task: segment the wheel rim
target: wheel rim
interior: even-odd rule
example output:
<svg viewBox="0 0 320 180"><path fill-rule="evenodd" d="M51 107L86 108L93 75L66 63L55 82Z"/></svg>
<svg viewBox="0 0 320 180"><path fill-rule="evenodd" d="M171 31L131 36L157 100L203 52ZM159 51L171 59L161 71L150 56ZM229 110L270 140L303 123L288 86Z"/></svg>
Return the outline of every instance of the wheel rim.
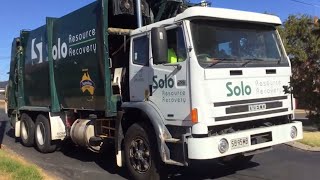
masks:
<svg viewBox="0 0 320 180"><path fill-rule="evenodd" d="M45 140L44 139L45 130L44 125L41 121L37 126L36 131L37 142L41 145L44 145Z"/></svg>
<svg viewBox="0 0 320 180"><path fill-rule="evenodd" d="M22 120L21 127L21 134L23 139L27 140L28 138L28 133L25 122L23 121Z"/></svg>
<svg viewBox="0 0 320 180"><path fill-rule="evenodd" d="M132 140L131 145L130 143L129 156L131 165L134 169L136 171L139 173L144 173L148 171L150 169L151 165L151 161L150 150L149 146L144 140L140 138L135 138L137 139Z"/></svg>

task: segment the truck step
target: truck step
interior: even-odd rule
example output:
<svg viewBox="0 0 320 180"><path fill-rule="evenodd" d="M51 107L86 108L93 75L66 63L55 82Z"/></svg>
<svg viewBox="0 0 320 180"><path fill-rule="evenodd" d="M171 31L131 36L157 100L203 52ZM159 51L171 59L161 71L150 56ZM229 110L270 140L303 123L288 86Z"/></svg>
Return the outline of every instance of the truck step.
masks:
<svg viewBox="0 0 320 180"><path fill-rule="evenodd" d="M171 160L165 160L165 163L170 165L183 166L187 166L184 164L176 161L169 159Z"/></svg>
<svg viewBox="0 0 320 180"><path fill-rule="evenodd" d="M171 138L170 139L166 139L165 142L170 143L181 143L182 142L181 139Z"/></svg>
<svg viewBox="0 0 320 180"><path fill-rule="evenodd" d="M186 160L186 153L185 144L183 138L182 139L174 138L169 138L171 139L166 139L165 142L170 151L170 159L165 161L165 163L173 165L182 166L187 166L188 164L188 162Z"/></svg>
<svg viewBox="0 0 320 180"><path fill-rule="evenodd" d="M105 136L109 138L114 138L115 136L115 120L113 119L97 119L95 124L96 136Z"/></svg>

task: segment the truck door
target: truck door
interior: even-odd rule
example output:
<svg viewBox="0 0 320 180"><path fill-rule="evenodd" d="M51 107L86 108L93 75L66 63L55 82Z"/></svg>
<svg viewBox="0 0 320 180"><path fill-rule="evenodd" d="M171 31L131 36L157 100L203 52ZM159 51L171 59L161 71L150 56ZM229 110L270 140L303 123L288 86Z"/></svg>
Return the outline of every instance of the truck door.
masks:
<svg viewBox="0 0 320 180"><path fill-rule="evenodd" d="M147 99L148 99L149 91L149 86L150 82L152 79L150 77L151 69L149 66L149 35L145 34L135 37L133 37L131 41L131 55L130 59L131 64L129 72L130 72L130 101L136 102L139 101L143 101Z"/></svg>
<svg viewBox="0 0 320 180"><path fill-rule="evenodd" d="M182 27L178 26L179 27L167 28L168 50L168 64L158 64L156 65L151 62L151 65L153 73L152 91L151 95L149 99L159 108L164 117L168 120L183 120L190 119L190 103L188 83L188 68L187 53L185 41L185 38ZM179 65L177 66L169 66L173 64Z"/></svg>

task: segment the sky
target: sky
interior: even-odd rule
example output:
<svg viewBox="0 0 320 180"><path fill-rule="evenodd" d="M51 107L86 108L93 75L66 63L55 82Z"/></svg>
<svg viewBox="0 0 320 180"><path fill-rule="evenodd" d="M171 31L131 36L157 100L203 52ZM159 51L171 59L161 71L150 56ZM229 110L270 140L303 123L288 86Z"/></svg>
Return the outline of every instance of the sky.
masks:
<svg viewBox="0 0 320 180"><path fill-rule="evenodd" d="M0 81L8 80L8 75L11 51L11 45L13 38L19 36L20 30L25 29L34 29L45 24L45 17L60 17L86 5L96 0L30 0L24 1L2 0L0 7ZM308 14L314 16L320 16L320 0L208 0L212 2L212 6L226 8L264 13L267 12L279 16L283 21L287 19L288 15L293 14ZM194 2L200 2L200 0L191 0Z"/></svg>

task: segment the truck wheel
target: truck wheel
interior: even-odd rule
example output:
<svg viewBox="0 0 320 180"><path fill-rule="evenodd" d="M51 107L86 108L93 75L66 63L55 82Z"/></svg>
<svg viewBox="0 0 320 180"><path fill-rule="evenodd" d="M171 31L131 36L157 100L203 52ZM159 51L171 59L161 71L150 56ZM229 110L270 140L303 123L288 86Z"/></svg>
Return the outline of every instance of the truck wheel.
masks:
<svg viewBox="0 0 320 180"><path fill-rule="evenodd" d="M156 140L152 133L147 131L152 128L147 128L147 126L143 124L139 124L135 123L128 130L125 136L124 142L125 154L125 163L131 177L136 180L159 180L165 174L160 172L160 167L162 163L159 154L157 150L157 145Z"/></svg>
<svg viewBox="0 0 320 180"><path fill-rule="evenodd" d="M29 147L33 146L34 144L34 139L35 125L33 121L29 115L25 113L24 112L21 116L21 121L20 132L21 142L24 146Z"/></svg>
<svg viewBox="0 0 320 180"><path fill-rule="evenodd" d="M49 121L44 115L38 115L35 126L35 139L36 145L38 150L43 153L47 153L54 152L56 149L56 145L52 143L51 138L51 131Z"/></svg>
<svg viewBox="0 0 320 180"><path fill-rule="evenodd" d="M241 154L236 155L231 157L232 158L226 157L221 160L223 164L234 167L237 167L242 166L247 164L252 160L253 156L254 155L249 156L245 156Z"/></svg>

